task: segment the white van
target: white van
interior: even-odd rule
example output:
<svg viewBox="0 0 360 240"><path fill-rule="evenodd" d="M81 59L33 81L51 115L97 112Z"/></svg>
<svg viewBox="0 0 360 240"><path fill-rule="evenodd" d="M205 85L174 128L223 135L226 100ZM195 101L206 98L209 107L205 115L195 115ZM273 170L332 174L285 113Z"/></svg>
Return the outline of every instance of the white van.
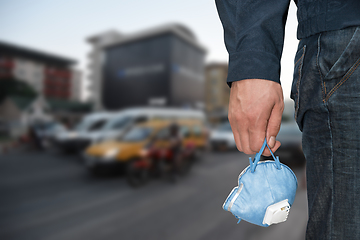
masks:
<svg viewBox="0 0 360 240"><path fill-rule="evenodd" d="M140 107L136 108L132 108L126 109L114 114L110 120L104 125L101 130L88 136L92 139L92 143L96 143L101 141L117 139L121 135L134 124L147 121L147 120L156 118L159 119L179 119L183 118L192 119L190 118L196 119L205 120L205 116L203 112L199 110L182 109L174 108L153 108Z"/></svg>
<svg viewBox="0 0 360 240"><path fill-rule="evenodd" d="M92 113L85 116L74 129L66 131L61 132L55 136L54 141L56 145L60 150L68 152L81 150L88 146L91 142L89 139L89 135L93 134L101 130L106 123L113 117L114 113L102 112L97 113Z"/></svg>

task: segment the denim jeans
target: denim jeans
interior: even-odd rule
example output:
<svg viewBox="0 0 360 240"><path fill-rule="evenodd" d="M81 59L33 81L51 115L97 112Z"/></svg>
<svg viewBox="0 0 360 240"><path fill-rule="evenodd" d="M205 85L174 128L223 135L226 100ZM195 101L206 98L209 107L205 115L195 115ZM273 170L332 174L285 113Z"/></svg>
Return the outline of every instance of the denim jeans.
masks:
<svg viewBox="0 0 360 240"><path fill-rule="evenodd" d="M325 32L301 40L295 59L294 79L292 86L291 97L295 103L295 117L299 127L303 134L303 149L307 162L307 168L308 212L309 216L306 235L306 239L320 240L325 239L360 239L360 66L360 27L352 27L341 30Z"/></svg>

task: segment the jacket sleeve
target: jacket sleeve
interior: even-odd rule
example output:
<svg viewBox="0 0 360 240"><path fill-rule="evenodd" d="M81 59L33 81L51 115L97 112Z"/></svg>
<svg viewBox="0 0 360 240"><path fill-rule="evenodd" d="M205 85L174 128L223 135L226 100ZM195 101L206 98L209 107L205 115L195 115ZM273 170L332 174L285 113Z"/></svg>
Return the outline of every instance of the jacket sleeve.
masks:
<svg viewBox="0 0 360 240"><path fill-rule="evenodd" d="M226 48L229 54L229 64L227 81L230 87L232 82L247 79L264 79L274 81L280 83L280 61L283 47L285 23L286 21L290 0L215 0L219 16L224 29L224 36Z"/></svg>

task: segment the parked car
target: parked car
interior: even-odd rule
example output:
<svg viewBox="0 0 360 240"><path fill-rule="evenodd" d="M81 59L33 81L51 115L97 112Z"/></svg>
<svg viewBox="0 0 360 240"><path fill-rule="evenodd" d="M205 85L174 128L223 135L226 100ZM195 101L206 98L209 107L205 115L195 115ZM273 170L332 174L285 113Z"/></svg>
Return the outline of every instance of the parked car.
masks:
<svg viewBox="0 0 360 240"><path fill-rule="evenodd" d="M43 149L49 147L53 142L56 135L62 133L66 131L66 128L61 123L54 121L47 121L43 122L37 122L33 123L29 126L31 129L33 137L36 141L37 146L39 149Z"/></svg>
<svg viewBox="0 0 360 240"><path fill-rule="evenodd" d="M230 123L227 121L218 126L218 127L211 131L210 136L210 144L212 149L215 150L219 150L223 151L231 149L236 149L236 146L233 134L231 128Z"/></svg>
<svg viewBox="0 0 360 240"><path fill-rule="evenodd" d="M55 139L56 136L67 131L67 128L62 124L58 122L50 122L44 130L43 128L42 135L42 143L45 148L51 147L54 143Z"/></svg>

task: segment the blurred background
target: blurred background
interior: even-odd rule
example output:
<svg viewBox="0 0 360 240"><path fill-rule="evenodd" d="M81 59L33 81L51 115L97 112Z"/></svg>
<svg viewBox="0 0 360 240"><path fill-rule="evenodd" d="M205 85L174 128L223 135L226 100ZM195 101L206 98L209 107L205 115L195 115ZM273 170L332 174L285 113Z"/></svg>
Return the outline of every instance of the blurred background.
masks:
<svg viewBox="0 0 360 240"><path fill-rule="evenodd" d="M221 209L223 202L236 183L238 175L248 164L248 156L237 151L227 116L229 89L226 83L228 58L223 39L223 30L213 1L199 0L166 1L156 0L116 1L110 0L96 1L74 0L52 1L38 0L30 1L22 0L0 1L0 239L247 239L304 239L307 217L305 162L301 146L301 134L293 119L293 102L289 99L293 70L293 58L297 48L296 29L296 6L291 2L286 30L281 76L285 100L283 122L278 138L283 145L276 153L282 162L290 166L298 177L299 187L288 219L285 223L263 228L243 222L236 224L237 219L230 213Z"/></svg>

